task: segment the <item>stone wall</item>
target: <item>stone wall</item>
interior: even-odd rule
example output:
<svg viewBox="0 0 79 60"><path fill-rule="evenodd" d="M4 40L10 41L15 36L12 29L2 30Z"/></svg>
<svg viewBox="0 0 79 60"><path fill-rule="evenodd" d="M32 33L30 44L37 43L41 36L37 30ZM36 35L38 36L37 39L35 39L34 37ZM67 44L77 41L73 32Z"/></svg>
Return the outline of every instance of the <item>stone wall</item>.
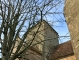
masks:
<svg viewBox="0 0 79 60"><path fill-rule="evenodd" d="M70 33L72 44L76 58L78 59L76 60L79 60L79 0L66 0L65 5L64 11L66 19Z"/></svg>
<svg viewBox="0 0 79 60"><path fill-rule="evenodd" d="M22 60L42 60L41 55L40 55L35 52L31 50L29 50L22 56L23 57L19 59Z"/></svg>
<svg viewBox="0 0 79 60"><path fill-rule="evenodd" d="M36 48L39 49L43 53L43 56L42 56L43 60L46 60L46 56L47 56L47 54L49 54L49 52L51 51L52 48L53 48L53 46L58 45L60 43L58 42L58 33L46 21L43 21L41 22L41 26L39 22L37 25L33 27L26 38L26 40L29 42L33 39L34 35L33 34L38 30L38 33L36 34L35 39L33 40L32 46L34 44L39 42L41 42L41 43L38 44L34 46ZM38 28L40 29L38 30ZM40 28L39 25L40 25ZM42 42L41 42L42 41Z"/></svg>
<svg viewBox="0 0 79 60"><path fill-rule="evenodd" d="M73 55L70 56L58 59L59 60L76 60L75 56Z"/></svg>

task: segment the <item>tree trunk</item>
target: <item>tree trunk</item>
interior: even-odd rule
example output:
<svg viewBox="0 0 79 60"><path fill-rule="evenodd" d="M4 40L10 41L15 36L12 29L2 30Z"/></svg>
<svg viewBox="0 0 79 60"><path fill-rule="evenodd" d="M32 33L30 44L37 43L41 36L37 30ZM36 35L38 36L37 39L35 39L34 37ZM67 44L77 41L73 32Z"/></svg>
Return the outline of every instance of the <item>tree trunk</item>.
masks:
<svg viewBox="0 0 79 60"><path fill-rule="evenodd" d="M71 39L72 44L75 56L76 56L76 60L79 60L79 0L66 0L65 5L65 6L64 10L66 19L70 33Z"/></svg>

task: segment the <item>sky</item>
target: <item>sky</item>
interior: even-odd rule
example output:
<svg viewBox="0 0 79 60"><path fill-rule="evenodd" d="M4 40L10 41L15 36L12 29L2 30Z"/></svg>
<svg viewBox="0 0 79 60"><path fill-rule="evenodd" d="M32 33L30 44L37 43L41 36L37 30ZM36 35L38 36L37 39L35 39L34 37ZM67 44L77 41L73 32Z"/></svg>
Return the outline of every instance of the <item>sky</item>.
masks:
<svg viewBox="0 0 79 60"><path fill-rule="evenodd" d="M50 14L48 14L44 17L42 18L45 20L49 23L52 27L53 28L55 29L59 36L59 43L63 43L70 40L70 36L67 24L65 20L64 13L64 7L65 3L64 5L65 1L66 0L53 0L55 1L54 5L55 3L56 5L57 1L63 1L57 5L57 6L50 10L51 13L52 11L53 14L48 15ZM43 12L43 13L47 11L45 10L50 8L50 6L49 6L45 8ZM40 17L37 18L40 19ZM28 23L29 22L25 23L28 24ZM40 0L40 1L41 1L42 0ZM39 11L39 13L40 13L40 12ZM54 12L55 12L56 13L54 13ZM26 30L26 29L25 28L25 30Z"/></svg>
<svg viewBox="0 0 79 60"><path fill-rule="evenodd" d="M54 14L49 16L48 15L46 19L51 26L55 29L59 36L59 43L63 43L70 40L70 36L68 28L64 15L64 9L65 3L64 5L65 2L65 1L61 3L62 4L56 5L58 6L54 8L51 12L53 11L54 13L54 11L58 13L56 14ZM62 1L64 0L60 0Z"/></svg>
<svg viewBox="0 0 79 60"><path fill-rule="evenodd" d="M53 10L51 10L51 12L58 12L49 16L48 14L47 16L44 17L45 20L48 21L48 23L52 26L52 28L54 28L58 34L59 36L59 43L63 43L70 40L70 37L69 36L70 36L68 28L66 21L65 22L64 11L63 10L64 10L64 2L61 3L61 4L59 4L55 8L53 8ZM58 0L55 0L55 1L58 1ZM60 1L63 1L63 0ZM0 54L0 55L2 55ZM24 29L25 30L25 29ZM65 36L65 37L64 36ZM0 45L1 46L1 45ZM1 57L1 56L0 57Z"/></svg>
<svg viewBox="0 0 79 60"><path fill-rule="evenodd" d="M61 37L64 36L70 36L69 33L69 31L65 20L64 13L64 4L65 0L53 0L55 1L54 5L55 3L56 5L57 1L64 1L60 3L55 7L51 10L49 11L52 12L55 14L47 15L44 17L44 20L48 21L48 22L57 32L59 36L59 41L60 43L65 42L71 39L69 38L71 37ZM47 8L46 6L45 10L48 9L49 9L49 7ZM55 11L57 13L54 13ZM28 23L27 21L26 25ZM22 29L25 30L27 29ZM40 1L41 1L42 0L40 0ZM44 14L44 11L43 12Z"/></svg>

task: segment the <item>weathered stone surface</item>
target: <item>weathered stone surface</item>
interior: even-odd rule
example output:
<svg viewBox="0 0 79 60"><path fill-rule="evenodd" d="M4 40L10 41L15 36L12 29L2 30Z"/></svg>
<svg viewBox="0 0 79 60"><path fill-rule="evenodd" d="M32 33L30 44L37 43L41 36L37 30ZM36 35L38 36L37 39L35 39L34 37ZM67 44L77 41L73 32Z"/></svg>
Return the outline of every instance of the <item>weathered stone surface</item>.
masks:
<svg viewBox="0 0 79 60"><path fill-rule="evenodd" d="M71 38L74 51L75 55L77 60L79 60L79 11L78 13L79 9L79 0L66 0L65 5L64 11L66 19L70 33Z"/></svg>

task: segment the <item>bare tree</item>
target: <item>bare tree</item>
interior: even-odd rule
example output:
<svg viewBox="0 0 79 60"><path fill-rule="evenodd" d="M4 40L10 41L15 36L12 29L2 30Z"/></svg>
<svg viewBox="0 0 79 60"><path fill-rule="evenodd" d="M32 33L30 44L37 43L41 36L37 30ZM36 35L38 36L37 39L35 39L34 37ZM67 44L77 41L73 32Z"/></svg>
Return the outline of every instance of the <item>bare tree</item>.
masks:
<svg viewBox="0 0 79 60"><path fill-rule="evenodd" d="M27 41L26 38L30 30L38 21L43 19L43 18L47 16L45 15L54 14L59 14L55 12L51 12L52 9L62 2L62 0L56 0L58 1L52 0L0 0L0 39L2 42L2 60L14 60L18 57L22 55L24 52L28 50L32 43L35 38L35 37L38 32L39 28L37 30L35 34L34 32L34 36L30 43L28 44L27 42L27 45L25 45ZM21 38L19 39L20 41L16 49L15 53L13 53L13 49L15 48L15 45L17 41L18 36L19 37ZM21 50L22 46L26 46L22 49L24 50ZM39 26L40 28L41 23ZM37 44L36 42L35 46Z"/></svg>

